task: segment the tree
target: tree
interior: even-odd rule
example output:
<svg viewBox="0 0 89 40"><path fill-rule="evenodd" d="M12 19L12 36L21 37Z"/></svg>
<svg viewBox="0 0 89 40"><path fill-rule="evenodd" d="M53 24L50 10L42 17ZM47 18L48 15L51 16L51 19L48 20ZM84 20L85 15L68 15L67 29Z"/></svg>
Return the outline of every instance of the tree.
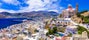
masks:
<svg viewBox="0 0 89 40"><path fill-rule="evenodd" d="M52 30L49 28L48 32L50 35L53 34L53 30Z"/></svg>
<svg viewBox="0 0 89 40"><path fill-rule="evenodd" d="M53 29L48 28L50 29L48 29L48 33L45 34L47 35L52 35L56 33L57 33L57 27L53 27Z"/></svg>
<svg viewBox="0 0 89 40"><path fill-rule="evenodd" d="M82 32L86 31L89 37L89 31L85 28L83 26L79 26L79 24L77 30L78 30L78 34L82 34Z"/></svg>
<svg viewBox="0 0 89 40"><path fill-rule="evenodd" d="M78 29L77 27L78 31L79 32L77 33L82 34L83 31L87 31L87 29L83 27L78 25Z"/></svg>
<svg viewBox="0 0 89 40"><path fill-rule="evenodd" d="M57 31L57 27L53 27L53 33L56 33Z"/></svg>
<svg viewBox="0 0 89 40"><path fill-rule="evenodd" d="M87 16L83 18L84 22L85 23L89 23L89 17Z"/></svg>
<svg viewBox="0 0 89 40"><path fill-rule="evenodd" d="M47 36L50 34L47 32L46 35Z"/></svg>
<svg viewBox="0 0 89 40"><path fill-rule="evenodd" d="M73 33L69 33L68 37L69 35L71 38L72 34Z"/></svg>

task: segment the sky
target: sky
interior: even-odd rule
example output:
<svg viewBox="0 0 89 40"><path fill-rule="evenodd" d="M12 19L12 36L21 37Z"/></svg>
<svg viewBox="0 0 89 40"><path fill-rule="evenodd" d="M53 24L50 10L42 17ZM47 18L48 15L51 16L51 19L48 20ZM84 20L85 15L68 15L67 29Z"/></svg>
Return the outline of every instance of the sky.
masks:
<svg viewBox="0 0 89 40"><path fill-rule="evenodd" d="M0 12L4 12L3 11L14 13L19 12L24 12L37 11L50 11L61 12L64 8L65 10L68 6L68 4L70 4L74 7L72 8L75 8L77 2L79 5L79 11L88 10L89 10L89 2L88 4L89 0L0 0Z"/></svg>

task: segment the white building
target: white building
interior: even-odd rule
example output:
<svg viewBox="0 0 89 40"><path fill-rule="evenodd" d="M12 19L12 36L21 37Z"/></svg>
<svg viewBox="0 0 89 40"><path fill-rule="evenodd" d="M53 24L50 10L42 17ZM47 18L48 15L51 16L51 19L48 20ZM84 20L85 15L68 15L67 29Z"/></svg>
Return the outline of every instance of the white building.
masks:
<svg viewBox="0 0 89 40"><path fill-rule="evenodd" d="M85 31L81 33L83 34L82 35L76 34L75 33L72 37L73 39L71 40L89 40L87 34L87 32Z"/></svg>

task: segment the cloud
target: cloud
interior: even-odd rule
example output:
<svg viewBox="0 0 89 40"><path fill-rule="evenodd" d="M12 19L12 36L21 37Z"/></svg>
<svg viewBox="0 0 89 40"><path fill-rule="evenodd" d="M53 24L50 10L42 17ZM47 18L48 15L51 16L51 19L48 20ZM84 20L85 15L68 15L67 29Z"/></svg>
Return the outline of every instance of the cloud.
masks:
<svg viewBox="0 0 89 40"><path fill-rule="evenodd" d="M2 0L2 2L14 5L17 5L21 3L17 0Z"/></svg>
<svg viewBox="0 0 89 40"><path fill-rule="evenodd" d="M20 5L20 7L20 9L16 11L12 10L8 10L4 9L3 10L10 12L12 11L13 12L24 12L37 11L41 11L39 10L46 11L54 11L58 12L64 8L62 7L61 7L59 3L62 1L60 0L24 0L24 3L29 5L25 7L24 7L19 4L21 4L22 3L17 0L3 0L3 2L10 4L16 5ZM2 10L2 9L1 9L1 10Z"/></svg>
<svg viewBox="0 0 89 40"><path fill-rule="evenodd" d="M23 10L23 11L27 10L30 11L34 11L45 10L49 11L50 10L58 10L59 12L60 8L62 8L59 4L59 2L62 0L29 0L25 2L30 6L24 7L19 8Z"/></svg>

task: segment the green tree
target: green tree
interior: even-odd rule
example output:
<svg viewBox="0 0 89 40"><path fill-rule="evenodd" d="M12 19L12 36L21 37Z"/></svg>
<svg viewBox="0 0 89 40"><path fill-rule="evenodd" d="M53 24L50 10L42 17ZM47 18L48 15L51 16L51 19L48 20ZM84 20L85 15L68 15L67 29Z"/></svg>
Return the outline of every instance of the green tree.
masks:
<svg viewBox="0 0 89 40"><path fill-rule="evenodd" d="M49 28L48 31L48 32L50 35L53 34L53 30Z"/></svg>
<svg viewBox="0 0 89 40"><path fill-rule="evenodd" d="M53 33L56 33L57 31L57 27L53 27Z"/></svg>
<svg viewBox="0 0 89 40"><path fill-rule="evenodd" d="M79 26L79 24L77 30L78 30L78 34L82 34L82 32L86 31L89 37L89 31L85 28L83 26Z"/></svg>
<svg viewBox="0 0 89 40"><path fill-rule="evenodd" d="M46 35L47 36L50 34L47 32Z"/></svg>
<svg viewBox="0 0 89 40"><path fill-rule="evenodd" d="M73 33L69 33L68 37L69 35L71 38L72 34Z"/></svg>
<svg viewBox="0 0 89 40"><path fill-rule="evenodd" d="M78 29L77 27L78 31L79 32L77 33L82 34L82 32L87 30L87 29L83 27L78 25Z"/></svg>
<svg viewBox="0 0 89 40"><path fill-rule="evenodd" d="M57 27L53 27L53 29L48 28L50 29L48 29L48 33L45 34L47 35L52 35L56 33L57 31Z"/></svg>

